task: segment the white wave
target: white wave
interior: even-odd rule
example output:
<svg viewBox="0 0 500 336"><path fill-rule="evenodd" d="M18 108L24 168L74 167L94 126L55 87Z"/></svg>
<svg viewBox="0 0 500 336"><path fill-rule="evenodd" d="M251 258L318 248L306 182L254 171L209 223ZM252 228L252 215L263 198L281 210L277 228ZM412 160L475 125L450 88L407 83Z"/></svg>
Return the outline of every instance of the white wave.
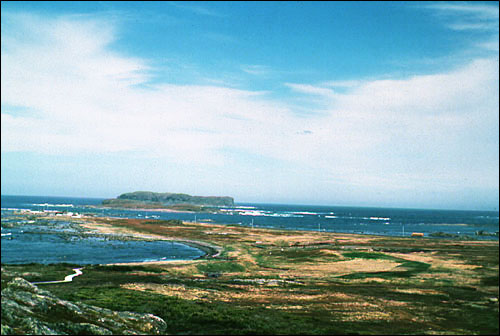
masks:
<svg viewBox="0 0 500 336"><path fill-rule="evenodd" d="M255 210L245 210L247 211L242 211L241 210L240 215L247 216L264 216L269 214L270 213L269 211Z"/></svg>
<svg viewBox="0 0 500 336"><path fill-rule="evenodd" d="M378 217L365 217L347 216L341 216L340 218L346 219L350 219L367 220L375 220L386 221L390 221L391 219L392 218ZM329 216L325 216L325 217L330 218Z"/></svg>
<svg viewBox="0 0 500 336"><path fill-rule="evenodd" d="M239 213L239 215L248 216L252 216L273 217L296 217L300 218L304 216L299 215L295 215L290 213L275 213L271 211L257 210L246 210L248 211L243 211Z"/></svg>
<svg viewBox="0 0 500 336"><path fill-rule="evenodd" d="M2 238L4 236L10 236L13 234L11 233L1 233Z"/></svg>
<svg viewBox="0 0 500 336"><path fill-rule="evenodd" d="M310 212L305 211L301 212L292 212L292 214L303 215L318 215L318 213L314 212Z"/></svg>
<svg viewBox="0 0 500 336"><path fill-rule="evenodd" d="M274 213L269 215L265 215L263 216L276 217L289 217L298 218L302 218L305 216L292 214L282 213Z"/></svg>
<svg viewBox="0 0 500 336"><path fill-rule="evenodd" d="M325 218L338 218L338 216L331 216L325 215Z"/></svg>
<svg viewBox="0 0 500 336"><path fill-rule="evenodd" d="M54 204L46 203L42 203L40 204L32 204L30 205L37 206L43 206L60 207L74 207L74 205L72 204Z"/></svg>
<svg viewBox="0 0 500 336"><path fill-rule="evenodd" d="M219 211L224 212L241 212L245 211L252 210L256 209L256 207L250 206L235 206L237 207L225 208L220 208Z"/></svg>

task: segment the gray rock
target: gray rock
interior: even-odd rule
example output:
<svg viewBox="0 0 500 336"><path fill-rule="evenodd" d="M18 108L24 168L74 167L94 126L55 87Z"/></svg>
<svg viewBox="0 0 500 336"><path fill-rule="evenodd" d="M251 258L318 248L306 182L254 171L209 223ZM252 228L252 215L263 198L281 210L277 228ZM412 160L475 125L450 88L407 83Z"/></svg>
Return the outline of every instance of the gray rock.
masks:
<svg viewBox="0 0 500 336"><path fill-rule="evenodd" d="M39 289L34 285L22 278L18 277L16 277L7 284L8 288L13 289L15 289L23 291L32 293L36 293Z"/></svg>
<svg viewBox="0 0 500 336"><path fill-rule="evenodd" d="M71 302L59 299L48 291L40 289L36 286L21 278L15 278L2 289L1 312L2 327L1 331L2 335L17 334L61 335L70 334L91 334L100 335L123 334L165 334L167 325L164 320L151 314L142 314L131 312L118 312L77 302Z"/></svg>
<svg viewBox="0 0 500 336"><path fill-rule="evenodd" d="M72 333L79 335L112 335L113 333L109 330L105 328L97 326L97 325L89 323L76 323L69 326L68 327L69 331L70 329Z"/></svg>

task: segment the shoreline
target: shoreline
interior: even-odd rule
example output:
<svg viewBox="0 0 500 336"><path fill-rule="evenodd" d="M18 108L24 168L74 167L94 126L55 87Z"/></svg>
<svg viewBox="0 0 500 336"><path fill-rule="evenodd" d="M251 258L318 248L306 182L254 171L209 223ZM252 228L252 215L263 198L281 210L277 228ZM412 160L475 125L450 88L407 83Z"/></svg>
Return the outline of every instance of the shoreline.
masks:
<svg viewBox="0 0 500 336"><path fill-rule="evenodd" d="M343 229L339 230L331 229L326 230L323 226L319 229L313 228L303 228L278 226L255 225L256 228L298 231L325 233L346 233L372 236L410 238L412 234L423 238L438 239L448 239L458 241L498 241L499 237L497 228L484 228L473 231L467 230L464 232L449 232L442 228L428 229L421 231L416 228L402 233L396 230L392 230L384 231L376 230ZM62 213L53 214L54 210L46 210L42 211L38 210L10 208L15 214L16 210L38 216L45 215L66 218L110 218L115 219L126 218L133 219L166 220L155 216L124 217L119 215L114 216L106 215L104 213L86 213L82 211L79 213L70 213L66 214ZM183 214L202 214L206 212L183 210L178 210L163 208L159 209L141 208L133 208L109 207L98 205L88 205L88 207L98 210L110 210L114 209L124 211L136 211ZM462 223L440 223L435 225L442 226L471 227L476 224ZM253 227L253 225L248 223L225 223L222 225L239 225L243 227ZM208 222L218 224L211 219L201 219L199 223ZM184 219L185 222L193 222L190 220ZM194 222L196 224L196 216ZM420 236L423 232L424 236Z"/></svg>
<svg viewBox="0 0 500 336"><path fill-rule="evenodd" d="M117 210L121 210L142 211L157 212L178 213L196 213L195 211L183 210L179 210L164 208L157 208L159 209L152 208L134 208L116 207L96 206L87 206L96 209Z"/></svg>
<svg viewBox="0 0 500 336"><path fill-rule="evenodd" d="M140 261L99 263L99 265L166 264L170 264L189 263L212 259L220 256L223 250L221 246L216 245L218 240L208 242L203 240L206 238L211 239L212 237L204 236L201 240L180 237L174 232L163 234L151 233L142 233L130 227L116 226L112 223L117 220L123 220L141 223L148 223L147 219L126 219L107 216L101 217L87 216L83 216L72 222L80 227L86 229L84 233L93 234L111 235L118 239L122 238L124 239L165 241L174 242L198 249L205 254L192 259L148 260ZM466 242L476 244L485 244L489 242L494 242L499 240L468 239L464 240L449 239L448 237L421 237L381 235L366 233L357 233L322 231L303 230L284 228L261 227L253 228L249 231L250 227L238 225L234 227L222 224L212 223L195 223L188 221L182 221L183 225L177 227L190 226L205 227L211 230L216 230L230 231L234 229L248 231L247 236L253 236L260 231L268 231L277 234L282 233L286 235L298 234L304 236L311 236L310 242L299 243L297 242L290 246L303 247L331 243L328 239L324 241L316 241L322 235L342 237L352 240L381 239L392 238L400 240L412 241L417 240L458 242ZM212 232L216 235L218 234L225 235L229 232ZM255 241L255 245L260 245L261 242Z"/></svg>
<svg viewBox="0 0 500 336"><path fill-rule="evenodd" d="M100 223L79 223L80 226L86 229L96 230L98 233L117 236L126 236L138 239L145 240L166 241L180 243L200 250L206 254L194 259L187 259L183 260L179 259L135 262L115 263L99 264L102 265L128 265L137 264L135 265L144 264L162 264L186 262L216 258L220 255L223 249L221 247L205 242L194 240L166 237L161 235L151 234L144 234L128 229L118 228L108 224ZM121 232L115 232L117 231L123 231Z"/></svg>

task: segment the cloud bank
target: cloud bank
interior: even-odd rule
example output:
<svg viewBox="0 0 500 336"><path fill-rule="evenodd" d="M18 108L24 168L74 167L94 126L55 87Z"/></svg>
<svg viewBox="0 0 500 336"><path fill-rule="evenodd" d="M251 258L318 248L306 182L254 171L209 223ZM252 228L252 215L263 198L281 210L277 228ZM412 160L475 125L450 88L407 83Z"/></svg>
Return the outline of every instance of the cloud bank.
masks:
<svg viewBox="0 0 500 336"><path fill-rule="evenodd" d="M450 71L398 79L338 81L334 79L320 84L300 83L285 83L291 96L320 107L310 115L300 114L292 99L274 99L272 93L207 85L180 85L173 83L152 84L148 82L155 70L148 61L113 51L112 45L117 37L115 27L103 20L84 17L57 17L49 20L27 14L6 14L8 22L2 30L1 98L2 102L1 131L2 153L25 152L53 155L124 153L135 159L147 157L168 163L215 167L222 170L255 171L258 175L260 162L274 162L292 181L294 176L311 177L304 184L334 191L343 186L372 188L384 193L403 190L427 190L431 192L452 192L464 188L498 189L498 58L476 58ZM261 173L253 183L262 189L275 177ZM241 66L246 72L259 74L269 70L266 66Z"/></svg>

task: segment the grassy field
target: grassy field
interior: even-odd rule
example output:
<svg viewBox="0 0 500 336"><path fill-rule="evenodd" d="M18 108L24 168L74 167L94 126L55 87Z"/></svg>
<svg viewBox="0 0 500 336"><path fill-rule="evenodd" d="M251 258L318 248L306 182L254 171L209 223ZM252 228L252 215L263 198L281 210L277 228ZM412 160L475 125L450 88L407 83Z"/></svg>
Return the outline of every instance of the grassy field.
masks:
<svg viewBox="0 0 500 336"><path fill-rule="evenodd" d="M206 242L221 248L219 256L190 261L118 265L93 265L84 267L82 276L76 277L72 283L42 285L62 299L77 301L112 309L152 313L165 319L170 334L499 334L498 308L499 272L498 263L498 241L465 241L419 238L405 238L314 232L262 229L210 224L126 219L86 219L85 226L105 232L126 233L146 236ZM58 280L71 273L75 265L29 265L2 265L2 284L16 275L31 281Z"/></svg>

